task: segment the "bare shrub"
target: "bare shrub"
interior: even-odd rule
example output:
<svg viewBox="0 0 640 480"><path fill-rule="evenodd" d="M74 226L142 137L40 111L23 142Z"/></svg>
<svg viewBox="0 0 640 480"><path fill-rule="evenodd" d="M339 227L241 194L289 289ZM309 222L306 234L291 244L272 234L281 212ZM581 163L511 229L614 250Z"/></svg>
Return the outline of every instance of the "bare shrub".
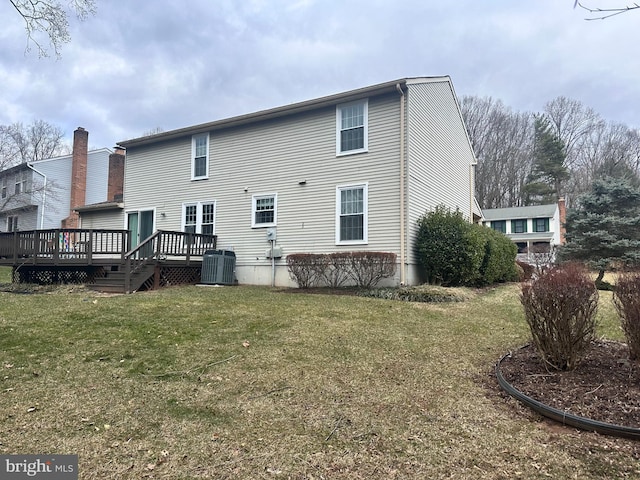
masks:
<svg viewBox="0 0 640 480"><path fill-rule="evenodd" d="M529 257L531 262L534 267L535 274L539 275L552 268L555 262L556 253L554 247L547 244L541 245L533 245L529 250Z"/></svg>
<svg viewBox="0 0 640 480"><path fill-rule="evenodd" d="M394 276L396 269L396 254L385 252L337 252L330 254L291 254L287 256L287 265L290 276L297 283L300 288L308 288L322 285L337 288L343 286L351 281L357 286L363 288L370 288L376 285L383 278Z"/></svg>
<svg viewBox="0 0 640 480"><path fill-rule="evenodd" d="M616 309L619 316L629 350L629 356L630 360L636 361L640 359L640 273L626 273L619 275L616 284L613 294L613 301Z"/></svg>
<svg viewBox="0 0 640 480"><path fill-rule="evenodd" d="M310 288L318 285L325 277L326 262L325 255L307 254L289 254L287 257L287 267L291 278L298 284L299 288Z"/></svg>
<svg viewBox="0 0 640 480"><path fill-rule="evenodd" d="M520 261L516 261L516 264L520 267L521 271L519 271L519 282L529 281L533 276L535 272L535 267L528 263Z"/></svg>
<svg viewBox="0 0 640 480"><path fill-rule="evenodd" d="M557 370L574 370L588 350L595 335L598 292L593 282L584 268L577 264L565 264L567 265L546 270L529 283L523 284L521 298L526 320L530 328L534 344L545 363Z"/></svg>
<svg viewBox="0 0 640 480"><path fill-rule="evenodd" d="M347 253L334 253L332 254L323 255L326 267L323 273L323 278L326 285L335 288L343 286L346 282L352 278L350 269L349 254Z"/></svg>
<svg viewBox="0 0 640 480"><path fill-rule="evenodd" d="M383 252L352 252L349 257L350 265L350 273L357 286L364 288L370 288L378 284L381 279L393 276L396 271L396 261L397 255L393 253Z"/></svg>

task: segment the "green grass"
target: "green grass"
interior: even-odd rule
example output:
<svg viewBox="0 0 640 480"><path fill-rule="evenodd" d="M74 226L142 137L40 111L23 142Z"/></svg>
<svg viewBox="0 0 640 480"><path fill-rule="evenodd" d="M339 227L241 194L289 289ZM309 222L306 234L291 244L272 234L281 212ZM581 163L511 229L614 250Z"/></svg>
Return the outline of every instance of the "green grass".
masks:
<svg viewBox="0 0 640 480"><path fill-rule="evenodd" d="M123 296L105 296L67 288L31 295L0 292L0 453L63 453L80 455L80 478L122 479L135 478L341 478L624 478L638 474L635 443L553 427L512 400L499 395L491 374L497 358L528 340L528 333L518 301L518 286L510 285L479 293L470 291L465 302L428 304L338 295L295 293L260 287L207 288L187 287ZM621 339L609 296L603 292L599 334Z"/></svg>
<svg viewBox="0 0 640 480"><path fill-rule="evenodd" d="M11 267L2 266L1 268L0 266L0 284L10 283L11 281L11 274L12 270Z"/></svg>

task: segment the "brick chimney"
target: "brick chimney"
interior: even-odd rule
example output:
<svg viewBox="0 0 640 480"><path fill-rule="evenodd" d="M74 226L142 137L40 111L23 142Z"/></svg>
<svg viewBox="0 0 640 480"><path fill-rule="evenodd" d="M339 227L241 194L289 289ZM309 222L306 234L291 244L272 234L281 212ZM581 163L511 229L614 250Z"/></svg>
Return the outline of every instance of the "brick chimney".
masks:
<svg viewBox="0 0 640 480"><path fill-rule="evenodd" d="M560 225L560 245L565 245L566 228L565 223L566 225L566 206L564 197L560 197L558 200L559 219Z"/></svg>
<svg viewBox="0 0 640 480"><path fill-rule="evenodd" d="M69 216L62 221L62 228L79 228L79 214L73 210L77 207L82 206L86 203L87 166L88 156L88 138L89 132L79 126L74 132L72 155L71 187L70 198L70 209Z"/></svg>
<svg viewBox="0 0 640 480"><path fill-rule="evenodd" d="M124 168L125 156L125 152L122 147L116 146L114 149L114 153L110 154L109 159L108 186L107 201L112 201L121 202L123 198Z"/></svg>

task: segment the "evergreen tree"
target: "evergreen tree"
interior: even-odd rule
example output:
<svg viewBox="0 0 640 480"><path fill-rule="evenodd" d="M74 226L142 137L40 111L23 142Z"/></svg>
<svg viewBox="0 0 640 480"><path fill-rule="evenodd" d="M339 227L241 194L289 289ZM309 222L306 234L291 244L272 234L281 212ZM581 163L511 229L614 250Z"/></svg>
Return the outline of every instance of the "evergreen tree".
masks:
<svg viewBox="0 0 640 480"><path fill-rule="evenodd" d="M566 154L564 144L557 135L553 133L548 120L542 116L535 116L534 125L533 168L527 178L527 182L523 187L523 192L526 205L534 205L555 203L562 194L562 185L569 177L569 172L565 164Z"/></svg>
<svg viewBox="0 0 640 480"><path fill-rule="evenodd" d="M596 282L599 286L603 286L602 279L606 270L613 266L623 266L640 265L640 189L627 177L618 178L607 176L593 182L591 191L579 197L577 207L568 211L566 222L566 243L559 252L561 260L578 260L587 262L592 268L596 268L599 272Z"/></svg>

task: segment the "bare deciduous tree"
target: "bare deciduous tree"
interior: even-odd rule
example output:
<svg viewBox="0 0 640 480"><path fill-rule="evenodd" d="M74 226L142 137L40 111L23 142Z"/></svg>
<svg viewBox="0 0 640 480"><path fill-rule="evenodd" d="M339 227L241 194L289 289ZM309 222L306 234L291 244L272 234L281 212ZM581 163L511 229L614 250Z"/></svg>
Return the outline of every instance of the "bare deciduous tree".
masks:
<svg viewBox="0 0 640 480"><path fill-rule="evenodd" d="M37 120L28 125L17 123L6 126L0 126L0 170L22 163L34 162L67 153L67 147L63 144L64 133L60 128L42 120Z"/></svg>
<svg viewBox="0 0 640 480"><path fill-rule="evenodd" d="M522 205L521 189L531 169L532 127L532 114L514 112L500 101L485 97L465 96L459 102L478 162L476 169L476 197L482 208L498 208Z"/></svg>
<svg viewBox="0 0 640 480"><path fill-rule="evenodd" d="M495 208L519 206L526 204L524 187L528 175L532 172L533 164L534 115L528 112L522 113L515 112L498 100L468 96L460 98L461 109L478 162L476 173L476 197L482 208ZM640 130L631 128L625 125L606 122L592 109L575 100L564 97L559 97L546 103L542 117L547 120L552 131L565 145L566 160L564 164L569 170L570 175L563 188L568 207L573 200L588 190L595 179L605 171L625 172L640 179Z"/></svg>
<svg viewBox="0 0 640 480"><path fill-rule="evenodd" d="M17 12L24 19L27 38L26 52L30 50L32 43L37 49L40 57L48 57L48 52L46 40L53 48L57 57L61 56L61 46L70 41L68 12L73 11L80 20L84 20L90 15L95 14L96 10L95 0L70 0L66 9L58 0L9 0Z"/></svg>

